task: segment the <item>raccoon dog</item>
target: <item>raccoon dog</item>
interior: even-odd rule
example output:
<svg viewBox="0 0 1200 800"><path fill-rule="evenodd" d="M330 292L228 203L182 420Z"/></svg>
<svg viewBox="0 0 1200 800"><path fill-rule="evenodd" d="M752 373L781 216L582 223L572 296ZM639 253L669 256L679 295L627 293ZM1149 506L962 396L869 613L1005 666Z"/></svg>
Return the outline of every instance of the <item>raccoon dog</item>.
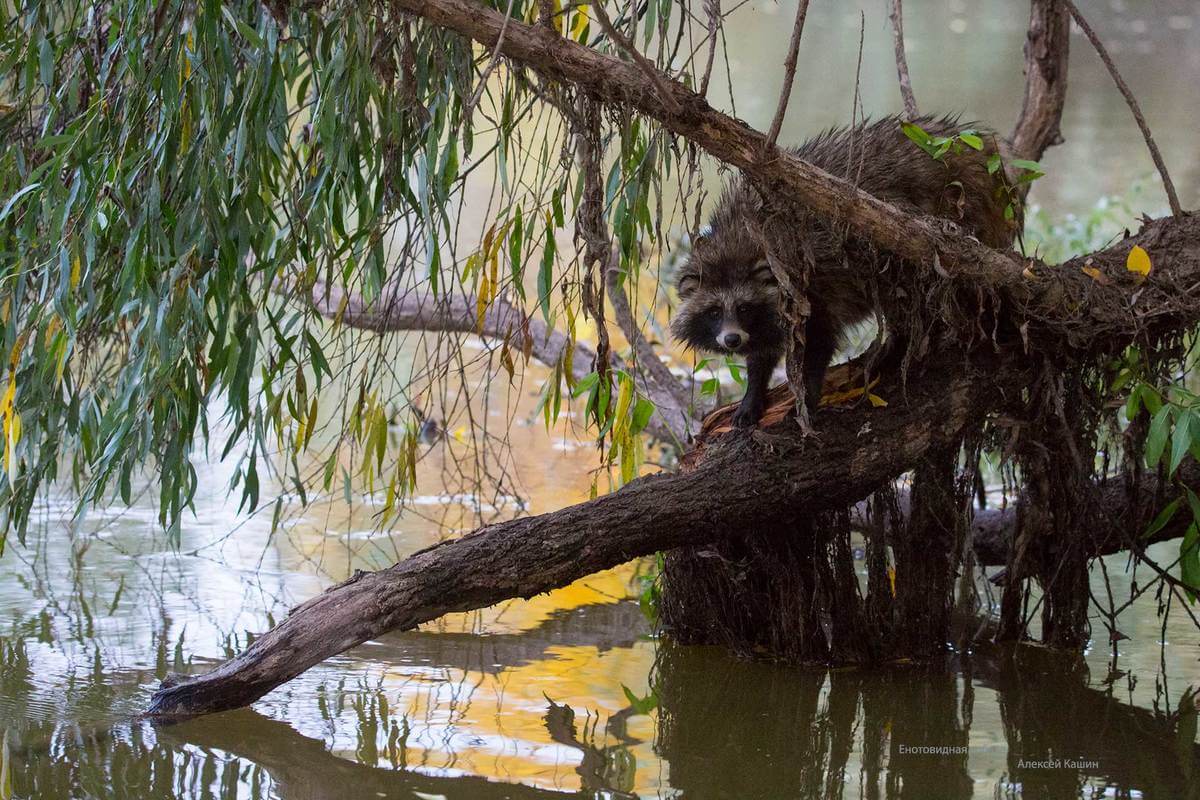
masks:
<svg viewBox="0 0 1200 800"><path fill-rule="evenodd" d="M771 375L786 350L789 331L781 313L781 295L760 242L748 223L761 216L762 203L756 191L740 178L727 185L709 221L708 230L694 241L692 255L675 280L681 301L670 326L675 337L696 350L746 357L748 389L733 416L734 426L751 427L761 419ZM827 131L792 150L798 157L830 173L852 181L868 193L908 211L949 218L984 243L997 248L1010 248L1021 218L1005 219L1007 196L1000 184L1002 170L993 175L988 169L988 159L997 152L998 136L975 123L960 123L955 117L922 117L913 121L932 137L951 137L965 129L975 130L985 143L981 152L964 145L935 160L904 135L899 117L888 117L875 122ZM877 313L888 317L886 299L877 304L873 283L880 262L870 247L847 237L837 226L808 215L796 221L802 239L815 258L807 295L811 310L805 329L804 380L808 408L817 406L826 369L846 329ZM802 253L784 255L799 260Z"/></svg>

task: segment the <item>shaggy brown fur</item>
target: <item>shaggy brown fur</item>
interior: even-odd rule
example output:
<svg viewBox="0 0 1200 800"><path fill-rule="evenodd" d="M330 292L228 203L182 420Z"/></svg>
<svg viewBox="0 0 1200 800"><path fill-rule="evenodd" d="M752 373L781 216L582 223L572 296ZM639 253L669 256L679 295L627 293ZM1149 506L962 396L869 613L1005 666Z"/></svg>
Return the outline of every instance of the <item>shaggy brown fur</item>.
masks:
<svg viewBox="0 0 1200 800"><path fill-rule="evenodd" d="M739 178L727 186L710 219L708 232L697 238L690 260L676 279L682 302L671 325L675 336L696 349L747 356L748 388L733 422L742 427L753 425L760 419L771 374L786 349L787 334L780 307L780 293L766 264L765 250L753 222L762 219L763 202L755 189ZM975 123L960 123L955 117L923 117L913 121L933 137L950 137L968 128L977 131L986 142L982 152L964 146L937 161L904 135L899 117L888 117L875 122L824 132L792 151L819 168L857 184L868 193L911 212L951 219L985 244L999 248L1010 247L1021 222L1019 212L1012 221L1003 218L1008 199L999 177L988 173L987 164L999 140L994 133ZM818 401L824 373L845 329L878 312L889 317L886 298L877 303L874 288L876 261L873 250L848 238L839 226L808 214L796 220L802 240L815 259L807 295L812 309L807 325L804 370L807 400L812 408Z"/></svg>

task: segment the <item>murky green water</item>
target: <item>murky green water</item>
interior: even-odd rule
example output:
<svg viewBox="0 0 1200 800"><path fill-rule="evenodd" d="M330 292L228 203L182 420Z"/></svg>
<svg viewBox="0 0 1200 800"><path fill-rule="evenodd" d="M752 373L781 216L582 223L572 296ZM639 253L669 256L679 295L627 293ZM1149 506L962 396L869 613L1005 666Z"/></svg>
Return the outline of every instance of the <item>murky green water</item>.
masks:
<svg viewBox="0 0 1200 800"><path fill-rule="evenodd" d="M359 568L376 568L485 519L552 509L587 497L596 453L564 425L551 434L527 422L542 373L533 370L516 388L494 380L480 413L513 427L491 467L499 489L464 494L455 456L470 433L456 430L422 461L415 505L389 533L374 532L383 498L369 494L324 496L272 534L269 515L239 516L228 463L203 466L202 493L178 551L167 546L157 528L152 490L131 509L95 512L72 528L70 496L48 497L39 527L0 559L0 798L391 798L659 797L732 798L1200 797L1200 764L1194 713L1176 714L1188 689L1200 682L1196 628L1177 607L1164 625L1151 593L1123 613L1118 659L1101 640L1080 660L1031 648L982 650L957 656L945 669L810 671L737 661L720 651L656 642L634 601L636 564L544 596L445 619L414 632L392 635L329 660L245 710L163 727L136 718L166 671L201 671L238 650L292 606ZM1008 129L1020 102L1025 3L910 2L906 6L914 87L923 108L961 110ZM1200 202L1200 153L1195 143L1200 97L1200 3L1084 3L1142 102L1187 205ZM1096 59L1076 37L1064 144L1046 159L1050 171L1033 196L1055 214L1084 213L1101 193L1119 193L1152 170L1135 127ZM793 139L849 117L859 30L859 4L814 3L806 32L801 75L787 130ZM739 114L758 125L770 120L792 7L757 3L731 29L733 84ZM898 107L882 1L867 4L862 96L867 111L880 114ZM1123 557L1106 559L1118 603L1134 589ZM660 703L647 713L635 703L654 686ZM1161 206L1161 192L1151 180L1145 211Z"/></svg>

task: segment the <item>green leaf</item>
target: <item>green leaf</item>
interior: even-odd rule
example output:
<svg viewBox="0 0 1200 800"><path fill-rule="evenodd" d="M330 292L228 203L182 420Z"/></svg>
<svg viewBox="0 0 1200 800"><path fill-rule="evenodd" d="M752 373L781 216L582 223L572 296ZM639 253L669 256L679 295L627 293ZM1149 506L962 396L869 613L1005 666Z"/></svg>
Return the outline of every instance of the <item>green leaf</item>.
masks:
<svg viewBox="0 0 1200 800"><path fill-rule="evenodd" d="M971 132L965 131L959 134L959 138L963 143L977 151L981 151L984 146L983 138Z"/></svg>
<svg viewBox="0 0 1200 800"><path fill-rule="evenodd" d="M1147 466L1153 468L1161 461L1166 445L1170 431L1172 407L1165 404L1153 418L1146 439L1144 451Z"/></svg>
<svg viewBox="0 0 1200 800"><path fill-rule="evenodd" d="M1002 159L999 153L995 153L988 158L987 165L988 174L994 174L999 171L1002 165Z"/></svg>
<svg viewBox="0 0 1200 800"><path fill-rule="evenodd" d="M1044 168L1038 162L1024 159L1014 159L1009 163L1013 166L1026 171L1035 172L1044 174Z"/></svg>
<svg viewBox="0 0 1200 800"><path fill-rule="evenodd" d="M547 241L539 268L537 282L539 303L544 320L549 323L551 319L551 294L553 286L553 269L555 261L555 245L552 231L547 227Z"/></svg>
<svg viewBox="0 0 1200 800"><path fill-rule="evenodd" d="M902 122L901 127L904 135L923 148L930 144L931 140L929 134L920 127L914 123L908 122Z"/></svg>
<svg viewBox="0 0 1200 800"><path fill-rule="evenodd" d="M3 221L8 215L12 209L21 198L38 188L42 184L39 182L34 182L24 187L15 193L8 201L0 212L0 221Z"/></svg>
<svg viewBox="0 0 1200 800"><path fill-rule="evenodd" d="M1168 468L1168 476L1173 475L1187 453L1192 440L1193 412L1187 411L1178 415L1172 437L1172 447L1170 461Z"/></svg>
<svg viewBox="0 0 1200 800"><path fill-rule="evenodd" d="M1142 535L1142 539L1149 539L1160 531L1172 520L1183 500L1182 496L1177 498L1163 508L1147 528Z"/></svg>
<svg viewBox="0 0 1200 800"><path fill-rule="evenodd" d="M1144 383L1140 385L1140 395L1143 403L1151 414L1157 414L1159 410L1163 407L1163 402L1158 392L1152 387Z"/></svg>
<svg viewBox="0 0 1200 800"><path fill-rule="evenodd" d="M1181 542L1179 551L1180 579L1188 588L1185 589L1190 602L1195 603L1197 598L1197 592L1200 592L1200 531L1194 521L1188 528Z"/></svg>
<svg viewBox="0 0 1200 800"><path fill-rule="evenodd" d="M592 371L577 381L571 393L572 398L577 398L590 391L596 386L599 380L598 372Z"/></svg>
<svg viewBox="0 0 1200 800"><path fill-rule="evenodd" d="M655 692L652 690L644 697L640 698L633 693L628 687L622 684L622 688L626 698L629 702L632 709L636 714L648 714L659 707L659 700Z"/></svg>
<svg viewBox="0 0 1200 800"><path fill-rule="evenodd" d="M644 430L656 408L653 402L643 397L639 397L634 408L631 424L631 430L635 435Z"/></svg>

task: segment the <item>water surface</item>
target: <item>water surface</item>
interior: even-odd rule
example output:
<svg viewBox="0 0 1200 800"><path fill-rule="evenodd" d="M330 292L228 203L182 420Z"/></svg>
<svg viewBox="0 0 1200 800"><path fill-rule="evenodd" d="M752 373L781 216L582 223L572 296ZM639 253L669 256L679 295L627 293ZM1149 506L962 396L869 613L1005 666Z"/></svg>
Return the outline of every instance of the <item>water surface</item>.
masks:
<svg viewBox="0 0 1200 800"><path fill-rule="evenodd" d="M956 655L940 668L816 671L740 661L712 648L683 648L655 639L635 600L641 563L597 575L545 596L446 619L364 645L314 668L249 709L172 725L154 725L136 717L165 673L202 671L241 649L294 605L358 569L373 569L487 520L550 510L588 497L598 456L567 419L548 434L531 415L543 372L533 367L523 380L491 380L479 418L511 431L488 451L486 489L472 490L458 460L472 434L455 429L421 461L418 496L398 524L379 532L382 497L366 491L320 497L303 513L291 506L273 534L269 514L239 514L228 463L201 464L203 490L176 550L160 535L152 489L130 508L94 511L72 526L72 498L62 490L45 499L40 525L0 559L0 798L410 798L657 797L734 798L1200 797L1195 711L1187 690L1200 682L1196 628L1177 607L1164 624L1152 592L1123 613L1117 659L1103 639L1079 659L1034 648L986 648ZM913 83L923 109L960 111L1008 128L1020 103L1025 3L906 2ZM1085 3L1144 106L1187 206L1200 202L1200 157L1195 140L1200 103L1200 3ZM1121 193L1153 172L1132 119L1096 58L1075 36L1064 145L1051 151L1033 197L1055 216L1087 213L1101 194ZM867 17L860 94L873 115L898 110L889 34L880 2L812 4L795 98L784 139L849 120L862 8ZM794 6L754 1L730 25L732 84L738 114L763 127L773 113L783 49ZM1118 601L1134 589L1123 556L1106 559ZM1164 201L1152 176L1137 210L1155 211ZM410 340L391 354L411 367L423 354ZM729 105L724 82L715 82L715 103Z"/></svg>

